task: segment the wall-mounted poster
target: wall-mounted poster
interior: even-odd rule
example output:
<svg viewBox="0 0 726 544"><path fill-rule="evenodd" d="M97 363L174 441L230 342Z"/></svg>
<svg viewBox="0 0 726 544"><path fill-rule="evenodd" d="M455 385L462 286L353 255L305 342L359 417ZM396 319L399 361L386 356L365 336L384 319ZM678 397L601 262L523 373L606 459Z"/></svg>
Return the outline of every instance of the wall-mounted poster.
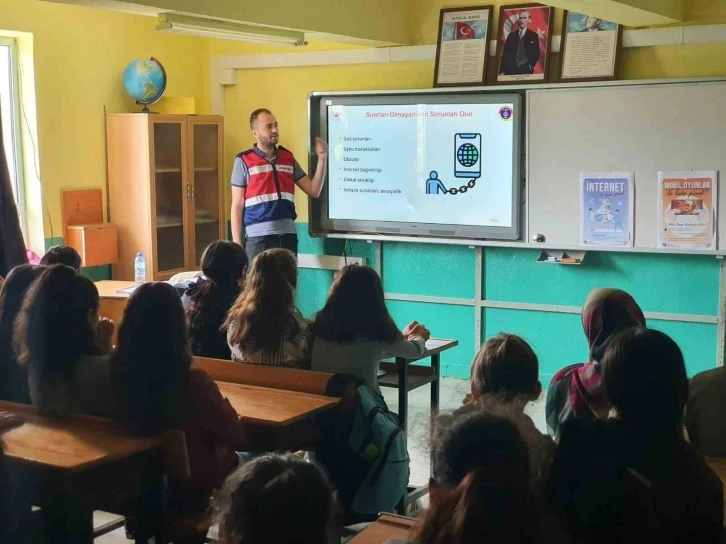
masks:
<svg viewBox="0 0 726 544"><path fill-rule="evenodd" d="M583 172L580 176L580 243L584 246L595 246L632 247L634 239L633 235L634 215L634 188L632 172Z"/></svg>
<svg viewBox="0 0 726 544"><path fill-rule="evenodd" d="M560 80L565 81L583 81L608 80L617 78L617 73L622 35L622 26L599 18L575 12L565 11L563 27Z"/></svg>
<svg viewBox="0 0 726 544"><path fill-rule="evenodd" d="M450 8L440 10L440 17L434 80L434 87L472 85L480 85L485 83L493 10L493 6L476 6L474 7Z"/></svg>
<svg viewBox="0 0 726 544"><path fill-rule="evenodd" d="M658 239L658 247L672 249L691 249L716 250L717 214L717 171L696 171L694 172L659 172Z"/></svg>
<svg viewBox="0 0 726 544"><path fill-rule="evenodd" d="M504 6L501 7L497 37L497 56L498 66L496 83L507 84L524 82L529 83L546 82L548 73L552 22L555 8L535 3Z"/></svg>

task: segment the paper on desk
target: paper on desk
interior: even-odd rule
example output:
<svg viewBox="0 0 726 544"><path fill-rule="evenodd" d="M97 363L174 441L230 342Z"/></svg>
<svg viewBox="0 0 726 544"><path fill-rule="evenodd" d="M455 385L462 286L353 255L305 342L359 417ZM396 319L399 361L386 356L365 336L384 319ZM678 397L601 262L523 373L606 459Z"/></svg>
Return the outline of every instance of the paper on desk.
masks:
<svg viewBox="0 0 726 544"><path fill-rule="evenodd" d="M117 290L116 293L121 294L130 294L134 292L138 287L138 285L132 285L132 286L122 289Z"/></svg>

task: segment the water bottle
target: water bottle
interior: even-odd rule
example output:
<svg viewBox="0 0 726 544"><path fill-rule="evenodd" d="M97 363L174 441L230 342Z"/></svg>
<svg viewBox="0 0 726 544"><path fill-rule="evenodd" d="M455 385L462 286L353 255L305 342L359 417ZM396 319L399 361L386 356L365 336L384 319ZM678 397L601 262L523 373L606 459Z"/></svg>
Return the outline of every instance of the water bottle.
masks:
<svg viewBox="0 0 726 544"><path fill-rule="evenodd" d="M135 282L136 285L140 285L146 282L146 267L144 258L142 253L138 252L136 256L134 264Z"/></svg>

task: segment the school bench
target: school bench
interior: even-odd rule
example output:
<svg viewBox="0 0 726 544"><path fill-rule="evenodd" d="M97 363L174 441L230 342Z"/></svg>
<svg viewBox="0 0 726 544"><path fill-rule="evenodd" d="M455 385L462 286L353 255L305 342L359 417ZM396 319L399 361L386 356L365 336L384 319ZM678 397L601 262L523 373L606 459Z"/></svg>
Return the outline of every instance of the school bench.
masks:
<svg viewBox="0 0 726 544"><path fill-rule="evenodd" d="M350 540L348 544L382 544L389 540L396 540L408 542L416 524L416 520L410 518L389 514L381 514L379 518Z"/></svg>
<svg viewBox="0 0 726 544"><path fill-rule="evenodd" d="M319 395L325 395L328 384L333 375L325 373L297 369L246 363L240 363L224 360L200 357L195 357L194 361L196 366L206 371L215 381L233 383Z"/></svg>
<svg viewBox="0 0 726 544"><path fill-rule="evenodd" d="M19 524L32 505L40 506L43 513L43 531L51 542L93 542L93 510L99 510L126 515L134 515L141 519L160 514L161 502L155 503L155 498L159 499L164 471L164 457L162 439L154 437L131 437L115 423L106 419L76 415L42 415L36 407L0 401L0 411L16 414L25 422L21 425L3 432L0 438L5 454L12 500L11 508L13 517Z"/></svg>
<svg viewBox="0 0 726 544"><path fill-rule="evenodd" d="M302 370L234 362L209 358L195 357L195 366L204 369L217 383L223 393L248 425L255 441L265 445L266 449L280 451L294 451L314 448L320 433L314 421L316 415L336 408L340 402L338 398L325 396L326 388L333 375Z"/></svg>

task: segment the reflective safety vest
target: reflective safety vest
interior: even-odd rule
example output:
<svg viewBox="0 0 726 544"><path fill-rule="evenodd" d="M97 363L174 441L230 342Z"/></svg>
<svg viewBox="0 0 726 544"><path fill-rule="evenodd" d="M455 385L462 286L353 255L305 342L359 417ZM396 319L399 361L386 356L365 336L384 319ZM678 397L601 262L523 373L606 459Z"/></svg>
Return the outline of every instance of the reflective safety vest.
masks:
<svg viewBox="0 0 726 544"><path fill-rule="evenodd" d="M260 155L252 148L237 155L245 164L249 172L249 179L245 192L244 227L256 224L285 219L296 220L296 215L294 201L295 182L294 177L294 168L295 160L293 154L282 146L278 146L276 158L274 164Z"/></svg>

